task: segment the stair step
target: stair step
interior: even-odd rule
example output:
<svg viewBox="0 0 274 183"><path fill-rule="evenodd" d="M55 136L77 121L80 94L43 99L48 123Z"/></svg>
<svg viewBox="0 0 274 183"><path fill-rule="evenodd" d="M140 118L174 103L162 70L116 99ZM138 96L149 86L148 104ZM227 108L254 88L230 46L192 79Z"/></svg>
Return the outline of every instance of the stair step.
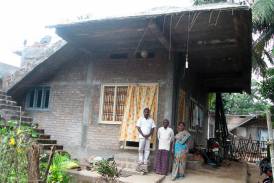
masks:
<svg viewBox="0 0 274 183"><path fill-rule="evenodd" d="M28 122L32 122L33 121L32 117L25 116L21 116L21 121ZM12 115L11 118L13 120L20 120L20 116L18 115Z"/></svg>
<svg viewBox="0 0 274 183"><path fill-rule="evenodd" d="M37 141L38 143L43 144L57 144L57 140L45 139L40 139L40 137Z"/></svg>
<svg viewBox="0 0 274 183"><path fill-rule="evenodd" d="M41 129L35 128L34 131L40 134L44 134L44 129Z"/></svg>
<svg viewBox="0 0 274 183"><path fill-rule="evenodd" d="M16 115L20 116L20 110L6 109L0 109L1 112L8 116Z"/></svg>
<svg viewBox="0 0 274 183"><path fill-rule="evenodd" d="M22 107L18 106L9 104L0 104L0 109L5 109L19 111L20 113L20 108ZM22 110L21 111L22 113Z"/></svg>
<svg viewBox="0 0 274 183"><path fill-rule="evenodd" d="M51 150L51 149L53 145L54 144L40 144L43 148L45 150ZM56 150L63 150L63 146L61 145L54 145L56 146Z"/></svg>
<svg viewBox="0 0 274 183"><path fill-rule="evenodd" d="M16 105L17 103L17 102L12 100L0 99L0 104L12 105Z"/></svg>
<svg viewBox="0 0 274 183"><path fill-rule="evenodd" d="M0 90L0 95L7 95L5 94L7 93L2 90Z"/></svg>
<svg viewBox="0 0 274 183"><path fill-rule="evenodd" d="M11 96L0 94L0 99L12 100L10 99L12 99Z"/></svg>
<svg viewBox="0 0 274 183"><path fill-rule="evenodd" d="M23 121L22 120L21 125L28 126L30 126L35 125L35 124L31 122L27 122Z"/></svg>
<svg viewBox="0 0 274 183"><path fill-rule="evenodd" d="M69 154L67 151L63 150L55 150L55 153L65 154ZM51 152L51 150L49 149L44 149L43 153L50 154Z"/></svg>
<svg viewBox="0 0 274 183"><path fill-rule="evenodd" d="M39 137L39 139L50 139L50 135L42 134L40 134Z"/></svg>

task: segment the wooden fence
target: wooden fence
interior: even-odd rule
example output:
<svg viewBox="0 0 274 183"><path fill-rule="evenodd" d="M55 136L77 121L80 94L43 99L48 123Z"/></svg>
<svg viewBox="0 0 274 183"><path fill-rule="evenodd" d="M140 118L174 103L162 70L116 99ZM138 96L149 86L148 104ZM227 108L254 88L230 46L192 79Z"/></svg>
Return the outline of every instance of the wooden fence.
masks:
<svg viewBox="0 0 274 183"><path fill-rule="evenodd" d="M267 157L267 142L265 141L260 141L249 139L238 138L234 138L233 140L232 138L232 154L233 158L242 160L254 163L259 161L266 157Z"/></svg>

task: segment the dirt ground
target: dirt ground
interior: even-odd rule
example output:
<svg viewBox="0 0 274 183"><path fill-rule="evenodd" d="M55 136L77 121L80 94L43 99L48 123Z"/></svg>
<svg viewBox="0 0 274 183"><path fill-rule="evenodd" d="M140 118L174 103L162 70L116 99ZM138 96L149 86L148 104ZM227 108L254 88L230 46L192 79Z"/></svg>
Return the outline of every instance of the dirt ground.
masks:
<svg viewBox="0 0 274 183"><path fill-rule="evenodd" d="M209 166L205 166L204 165L202 169L192 170L187 170L186 177L182 179L177 180L174 182L183 183L187 182L196 183L245 183L247 179L247 167L245 163L237 162L232 162L234 161L230 162L227 162L223 163L223 166L218 168L213 168ZM173 183L170 176L167 176L163 182L164 183Z"/></svg>
<svg viewBox="0 0 274 183"><path fill-rule="evenodd" d="M253 163L247 163L248 167L248 183L262 183L263 179L265 178L264 175L260 175L260 173L259 166Z"/></svg>
<svg viewBox="0 0 274 183"><path fill-rule="evenodd" d="M190 169L186 171L186 177L172 182L170 174L166 177L158 175L154 173L151 173L147 175L134 175L127 177L123 177L119 178L119 181L125 183L178 183L222 183L247 183L245 182L252 183L261 183L264 177L260 175L259 167L255 164L248 164L241 162L228 161L224 162L222 166L218 168L214 168L210 166L206 165L203 166L198 169L194 170L190 170ZM78 179L74 182L81 183L89 183L96 182L97 178L100 177L97 173L85 170L79 171L74 170L69 172L76 175L73 177ZM249 176L247 175L249 171Z"/></svg>

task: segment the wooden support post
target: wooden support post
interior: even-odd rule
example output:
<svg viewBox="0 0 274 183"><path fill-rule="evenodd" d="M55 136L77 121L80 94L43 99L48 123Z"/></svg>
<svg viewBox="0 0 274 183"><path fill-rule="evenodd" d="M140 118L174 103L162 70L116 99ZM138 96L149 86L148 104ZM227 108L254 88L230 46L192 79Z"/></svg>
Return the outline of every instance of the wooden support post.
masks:
<svg viewBox="0 0 274 183"><path fill-rule="evenodd" d="M54 144L51 148L51 153L49 157L48 163L45 174L44 181L45 182L47 182L47 179L49 172L50 167L52 163L53 158L55 153L56 147Z"/></svg>
<svg viewBox="0 0 274 183"><path fill-rule="evenodd" d="M273 140L273 131L272 126L271 115L270 111L267 111L266 114L267 119L268 135L268 140L270 151L270 155L272 170L274 170L274 155Z"/></svg>
<svg viewBox="0 0 274 183"><path fill-rule="evenodd" d="M32 144L32 145L28 153L28 183L39 183L40 176L39 171L39 153L40 155L39 145L37 144Z"/></svg>

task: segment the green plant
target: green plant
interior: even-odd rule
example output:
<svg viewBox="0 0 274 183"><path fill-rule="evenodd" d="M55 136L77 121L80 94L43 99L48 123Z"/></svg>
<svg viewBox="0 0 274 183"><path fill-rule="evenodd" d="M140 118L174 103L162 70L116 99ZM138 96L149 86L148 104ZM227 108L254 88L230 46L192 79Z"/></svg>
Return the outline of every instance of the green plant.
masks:
<svg viewBox="0 0 274 183"><path fill-rule="evenodd" d="M118 176L119 178L120 172L118 170L117 166L115 162L115 161L102 160L96 163L96 167L95 168L98 173L104 177L104 178L113 180L117 178Z"/></svg>
<svg viewBox="0 0 274 183"><path fill-rule="evenodd" d="M0 121L1 128L0 129L0 182L10 183L19 182L21 183L28 182L27 172L28 168L28 162L27 155L28 149L32 142L31 135L31 131L32 133L31 127L25 126L21 126L18 121Z"/></svg>
<svg viewBox="0 0 274 183"><path fill-rule="evenodd" d="M260 84L261 88L260 87L260 92L262 96L271 100L274 105L274 68L269 68L268 70L267 68L264 79Z"/></svg>
<svg viewBox="0 0 274 183"><path fill-rule="evenodd" d="M70 156L67 154L56 153L53 158L52 165L50 166L48 179L47 180L48 183L68 183L69 181L69 176L67 172L67 170L78 166L78 163L75 161L70 159Z"/></svg>

